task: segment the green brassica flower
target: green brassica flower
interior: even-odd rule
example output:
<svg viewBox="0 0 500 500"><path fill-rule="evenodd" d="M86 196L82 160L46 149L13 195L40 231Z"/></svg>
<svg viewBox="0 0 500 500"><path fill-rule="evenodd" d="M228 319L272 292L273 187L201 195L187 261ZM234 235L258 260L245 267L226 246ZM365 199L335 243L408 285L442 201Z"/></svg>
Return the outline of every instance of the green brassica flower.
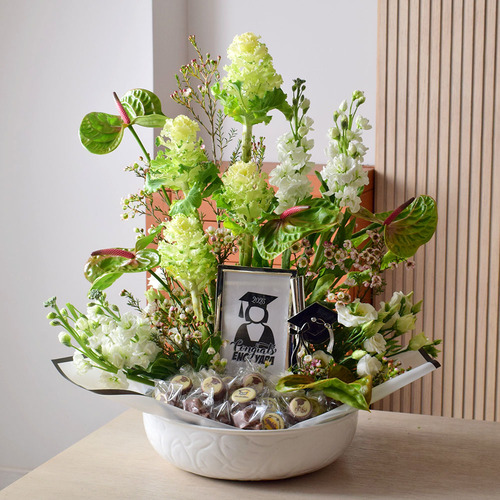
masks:
<svg viewBox="0 0 500 500"><path fill-rule="evenodd" d="M266 93L280 87L283 82L282 78L276 71L274 67L272 58L268 52L267 46L259 41L260 37L250 32L235 37L227 50L228 57L233 62L224 68L228 75L222 81L224 86L228 88L228 92L235 94L236 90L228 85L231 82L241 82L243 97L250 100L256 97L263 98Z"/></svg>
<svg viewBox="0 0 500 500"><path fill-rule="evenodd" d="M213 94L224 104L224 111L226 115L247 126L263 122L267 123L272 119L268 112L273 109L278 109L286 114L290 114L290 107L286 102L286 96L280 87L283 82L282 77L275 71L272 58L269 54L266 45L259 41L260 37L252 33L245 33L234 38L227 51L231 64L223 68L228 74L219 82L212 87Z"/></svg>
<svg viewBox="0 0 500 500"><path fill-rule="evenodd" d="M149 175L149 183L157 188L162 185L170 189L187 192L198 178L202 171L208 159L203 148L202 139L197 140L197 133L199 129L199 124L182 114L173 119L167 119L158 139L158 145L166 147L164 151L160 151L155 160L151 161L151 169Z"/></svg>
<svg viewBox="0 0 500 500"><path fill-rule="evenodd" d="M159 242L158 251L161 257L160 265L165 269L166 273L175 279L190 292L197 294L203 291L216 276L217 268L217 262L215 256L211 253L207 244L207 237L202 228L200 221L196 217L178 214L165 224L163 233L164 241Z"/></svg>
<svg viewBox="0 0 500 500"><path fill-rule="evenodd" d="M245 162L239 161L229 167L222 177L223 189L218 198L218 202L224 206L238 224L242 224L246 229L250 223L261 217L262 213L268 209L270 204L273 200L274 192L268 185L266 181L266 175L260 171L254 162Z"/></svg>

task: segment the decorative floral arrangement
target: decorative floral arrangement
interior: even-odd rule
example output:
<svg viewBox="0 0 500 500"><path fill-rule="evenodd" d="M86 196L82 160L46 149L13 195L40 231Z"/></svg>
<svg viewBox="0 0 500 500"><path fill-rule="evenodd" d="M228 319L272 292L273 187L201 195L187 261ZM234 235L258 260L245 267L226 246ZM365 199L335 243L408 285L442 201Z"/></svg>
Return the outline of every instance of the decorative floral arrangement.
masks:
<svg viewBox="0 0 500 500"><path fill-rule="evenodd" d="M371 388L403 372L394 358L406 351L423 349L436 357L438 342L420 333L403 345L400 338L414 329L421 302L413 303L412 293L397 292L377 309L365 299L385 290L384 274L399 265L413 266L412 255L433 236L438 221L435 201L422 195L389 212L375 214L361 206L361 194L369 179L362 163L366 150L361 135L372 126L358 112L366 97L357 90L334 111L325 166L315 173L320 183L320 197L313 197L309 178L314 166L310 154L315 142L307 136L315 123L308 113L310 106L304 79L295 79L290 98L283 91L281 78L266 47L254 33L236 36L226 52L231 62L221 73L220 61L202 53L193 37L189 37L197 57L180 69L172 99L186 109L186 113L170 119L163 115L158 97L148 90L133 89L120 99L115 95L119 115L96 112L85 115L80 128L81 143L93 154L108 154L119 146L126 129L132 132L144 155L126 169L144 180L144 188L123 200L123 219L147 214L154 224L146 230L139 228L132 248L113 248L94 251L85 266L85 275L91 284L87 311L81 311L69 303L60 309L54 297L47 302L51 324L63 328L59 341L74 349L74 364L83 372L91 367L101 368L107 386L126 387L129 380L153 386L186 373L225 374L227 367L220 351L224 341L217 327L217 270L237 253L240 267L293 269L302 280L305 305L319 304L337 316L329 326L333 336L319 344L302 341L289 368L276 383L276 391L319 391L334 401L368 410ZM123 312L106 298L104 291L125 273L149 272L145 306L128 291L121 292L134 312ZM268 124L272 118L282 123L284 132L277 142L278 164L268 175L262 170L266 147L265 138L254 136L254 127ZM161 128L155 156L146 150L133 127L137 126ZM217 227L203 228L202 201L216 214ZM224 152L231 151L229 165L223 163ZM357 230L358 220L369 221L367 226ZM237 122L237 127L227 130L227 122Z"/></svg>

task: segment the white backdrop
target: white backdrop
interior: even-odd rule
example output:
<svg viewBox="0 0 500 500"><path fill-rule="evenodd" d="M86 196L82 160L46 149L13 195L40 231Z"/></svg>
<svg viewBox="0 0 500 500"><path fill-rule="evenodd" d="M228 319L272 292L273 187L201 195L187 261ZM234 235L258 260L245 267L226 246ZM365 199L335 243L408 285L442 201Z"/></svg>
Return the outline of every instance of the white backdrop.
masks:
<svg viewBox="0 0 500 500"><path fill-rule="evenodd" d="M0 249L3 271L1 280L0 447L0 488L97 428L124 409L119 405L84 392L61 379L49 361L71 353L57 341L58 329L49 326L41 303L52 295L83 307L88 286L81 272L91 250L112 246L133 246L133 227L144 222L126 223L120 220L120 198L138 188L134 175L122 171L141 154L132 138L126 135L118 150L106 156L91 155L79 145L78 128L82 117L89 111L115 112L111 92L121 95L133 87L153 88L161 96L167 115L180 111L178 107L166 102L175 85L173 73L193 56L188 49L187 36L194 32L203 50L222 55L235 34L251 31L261 34L285 82L285 91L290 90L292 79L298 76L308 81L307 93L312 102L310 113L316 122L314 161L324 162L325 132L331 125L332 110L355 89L365 90L368 100L363 113L374 122L376 49L376 2L372 0L353 1L327 0L308 2L293 0L239 2L191 0L0 0L0 89L3 117L0 123L2 181L0 185L2 242ZM274 142L286 126L278 114L268 127L258 126L254 133L268 136L268 161L276 161ZM119 281L110 297L120 303L118 293L124 286L140 295L145 283L143 274ZM374 163L374 134L371 130L366 141L370 149L366 162ZM152 147L154 134L144 129L138 129L146 144Z"/></svg>

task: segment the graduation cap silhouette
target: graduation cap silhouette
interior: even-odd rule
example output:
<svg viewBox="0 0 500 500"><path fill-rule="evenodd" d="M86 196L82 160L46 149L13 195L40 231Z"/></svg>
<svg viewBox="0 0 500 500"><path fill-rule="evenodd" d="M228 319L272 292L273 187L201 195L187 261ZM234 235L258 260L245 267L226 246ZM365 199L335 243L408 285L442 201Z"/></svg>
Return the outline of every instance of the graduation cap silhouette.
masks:
<svg viewBox="0 0 500 500"><path fill-rule="evenodd" d="M330 339L328 350L330 353L333 348L333 330L331 325L337 321L337 313L326 307L316 302L307 307L289 319L288 322L294 326L296 331L295 333L300 335L305 342L312 344L321 344Z"/></svg>
<svg viewBox="0 0 500 500"><path fill-rule="evenodd" d="M255 292L247 292L239 299L242 303L240 307L239 317L244 318L244 310L243 303L248 301L247 310L252 306L259 307L267 311L267 305L273 301L278 297Z"/></svg>

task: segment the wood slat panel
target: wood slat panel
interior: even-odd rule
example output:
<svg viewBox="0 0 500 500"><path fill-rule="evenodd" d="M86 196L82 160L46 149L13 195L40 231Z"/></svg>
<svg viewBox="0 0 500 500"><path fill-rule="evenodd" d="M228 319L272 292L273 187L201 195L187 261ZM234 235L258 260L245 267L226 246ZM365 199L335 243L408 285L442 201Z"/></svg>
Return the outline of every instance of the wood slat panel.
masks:
<svg viewBox="0 0 500 500"><path fill-rule="evenodd" d="M388 279L387 295L379 300L387 300L394 290L415 291L415 300L425 299L424 310L416 328L429 336L443 338L442 370L378 404L378 408L400 411L489 420L500 420L499 288L500 284L500 181L499 158L500 126L496 117L500 116L499 9L496 0L410 0L406 2L379 0L378 40L376 187L375 196L376 210L390 210L412 195L425 193L437 198L440 218L435 238L417 253L415 271L398 271Z"/></svg>

